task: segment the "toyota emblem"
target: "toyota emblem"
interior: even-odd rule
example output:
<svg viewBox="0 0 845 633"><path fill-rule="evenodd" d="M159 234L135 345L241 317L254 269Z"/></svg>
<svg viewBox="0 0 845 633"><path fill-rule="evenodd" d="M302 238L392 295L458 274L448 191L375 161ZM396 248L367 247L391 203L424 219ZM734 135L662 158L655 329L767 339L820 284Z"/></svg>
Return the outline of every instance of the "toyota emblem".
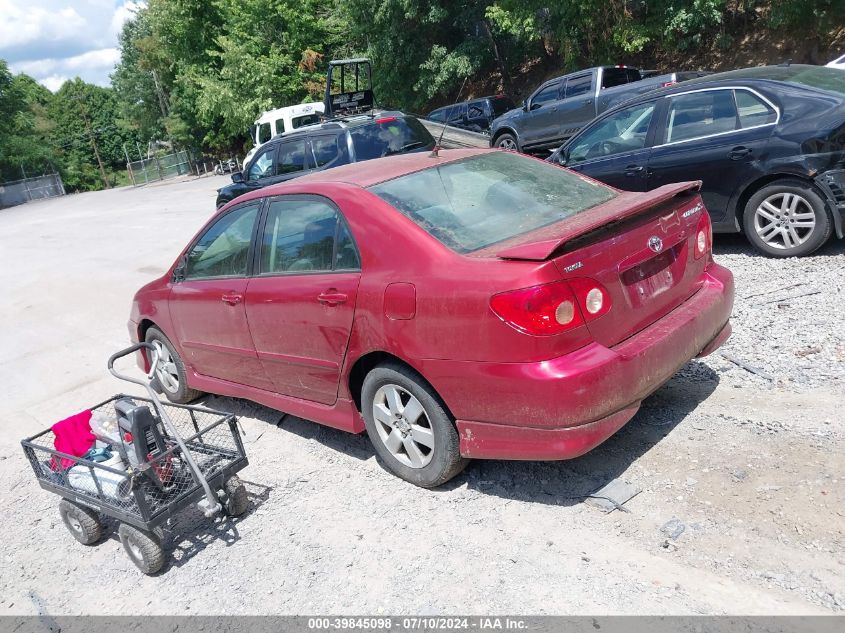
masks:
<svg viewBox="0 0 845 633"><path fill-rule="evenodd" d="M648 241L648 246L653 252L658 253L663 249L663 243L661 239L657 236L651 236Z"/></svg>

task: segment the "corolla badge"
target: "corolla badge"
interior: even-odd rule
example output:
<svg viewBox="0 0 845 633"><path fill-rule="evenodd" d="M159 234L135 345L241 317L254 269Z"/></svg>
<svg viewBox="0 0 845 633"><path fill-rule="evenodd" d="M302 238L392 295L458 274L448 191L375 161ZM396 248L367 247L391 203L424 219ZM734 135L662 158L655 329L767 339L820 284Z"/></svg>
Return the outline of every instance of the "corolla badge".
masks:
<svg viewBox="0 0 845 633"><path fill-rule="evenodd" d="M648 246L653 252L658 253L663 249L663 244L662 239L657 236L651 236L648 241Z"/></svg>

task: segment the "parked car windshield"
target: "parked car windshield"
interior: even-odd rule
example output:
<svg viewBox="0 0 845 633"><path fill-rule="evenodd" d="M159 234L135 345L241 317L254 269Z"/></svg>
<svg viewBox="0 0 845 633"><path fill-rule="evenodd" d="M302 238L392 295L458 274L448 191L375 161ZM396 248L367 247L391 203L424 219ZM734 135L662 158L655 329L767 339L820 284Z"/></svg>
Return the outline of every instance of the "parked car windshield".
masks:
<svg viewBox="0 0 845 633"><path fill-rule="evenodd" d="M612 189L550 164L509 152L494 152L480 155L430 168L372 186L370 191L382 198L448 247L459 253L467 253L566 219L613 198L617 195Z"/></svg>
<svg viewBox="0 0 845 633"><path fill-rule="evenodd" d="M410 117L405 118L387 117L373 123L350 129L356 160L361 161L387 156L417 149L432 149L434 145L434 139L426 129L417 119Z"/></svg>

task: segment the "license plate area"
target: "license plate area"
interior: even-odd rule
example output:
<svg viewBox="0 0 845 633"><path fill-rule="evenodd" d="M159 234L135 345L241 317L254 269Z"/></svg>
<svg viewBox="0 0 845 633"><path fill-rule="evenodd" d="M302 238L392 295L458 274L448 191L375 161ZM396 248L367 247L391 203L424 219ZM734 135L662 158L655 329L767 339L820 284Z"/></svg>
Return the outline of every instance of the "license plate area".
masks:
<svg viewBox="0 0 845 633"><path fill-rule="evenodd" d="M683 278L683 260L681 256L685 242L680 242L671 248L622 272L620 277L632 307L638 307L652 300L673 288Z"/></svg>

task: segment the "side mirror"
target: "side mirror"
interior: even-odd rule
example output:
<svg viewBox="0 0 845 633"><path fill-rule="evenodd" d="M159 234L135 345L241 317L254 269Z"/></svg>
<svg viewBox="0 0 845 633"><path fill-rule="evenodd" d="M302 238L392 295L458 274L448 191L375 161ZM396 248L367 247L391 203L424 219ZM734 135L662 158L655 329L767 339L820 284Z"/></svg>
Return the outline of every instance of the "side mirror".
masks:
<svg viewBox="0 0 845 633"><path fill-rule="evenodd" d="M183 257L176 266L173 271L172 277L172 281L175 283L183 281L185 278L187 261L187 257Z"/></svg>
<svg viewBox="0 0 845 633"><path fill-rule="evenodd" d="M558 149L557 154L558 163L562 166L566 166L569 160L569 149L562 147Z"/></svg>
<svg viewBox="0 0 845 633"><path fill-rule="evenodd" d="M531 111L533 111L542 107L542 103L531 103L530 108Z"/></svg>
<svg viewBox="0 0 845 633"><path fill-rule="evenodd" d="M525 100L522 100L520 105L521 109L525 112L529 111L528 110L527 104Z"/></svg>
<svg viewBox="0 0 845 633"><path fill-rule="evenodd" d="M245 181L244 176L242 172L235 172L231 174L231 178L232 182L237 184L242 183Z"/></svg>

